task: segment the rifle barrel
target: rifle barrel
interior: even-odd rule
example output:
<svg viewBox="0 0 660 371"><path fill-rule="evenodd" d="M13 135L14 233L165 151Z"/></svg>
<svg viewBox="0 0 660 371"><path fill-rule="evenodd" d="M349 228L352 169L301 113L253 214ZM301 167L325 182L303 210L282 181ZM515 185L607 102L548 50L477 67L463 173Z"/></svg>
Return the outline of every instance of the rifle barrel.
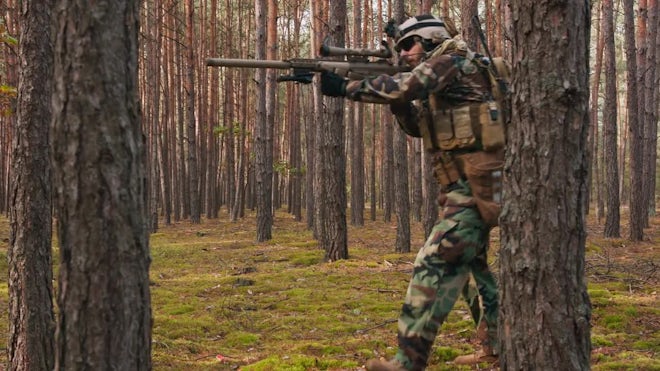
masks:
<svg viewBox="0 0 660 371"><path fill-rule="evenodd" d="M208 58L206 61L206 66L245 68L263 68L305 70L316 72L329 71L346 75L347 72L360 73L366 75L371 75L384 73L391 74L402 72L411 71L410 67L406 66L394 66L387 63L375 62L354 62L314 59L273 60L232 59L220 58Z"/></svg>
<svg viewBox="0 0 660 371"><path fill-rule="evenodd" d="M210 58L205 61L207 66L229 67L260 68L287 69L291 68L292 66L291 62L287 61L275 60L263 60L241 59Z"/></svg>

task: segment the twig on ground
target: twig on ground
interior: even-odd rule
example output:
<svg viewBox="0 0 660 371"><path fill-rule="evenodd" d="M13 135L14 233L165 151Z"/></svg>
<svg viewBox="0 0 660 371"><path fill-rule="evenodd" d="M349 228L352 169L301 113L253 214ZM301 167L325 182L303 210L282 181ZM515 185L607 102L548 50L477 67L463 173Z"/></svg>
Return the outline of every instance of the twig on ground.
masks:
<svg viewBox="0 0 660 371"><path fill-rule="evenodd" d="M386 326L387 325L391 323L394 323L398 321L397 319L391 319L384 322L374 326L366 328L367 329L358 330L357 329L356 334L363 334L371 330Z"/></svg>

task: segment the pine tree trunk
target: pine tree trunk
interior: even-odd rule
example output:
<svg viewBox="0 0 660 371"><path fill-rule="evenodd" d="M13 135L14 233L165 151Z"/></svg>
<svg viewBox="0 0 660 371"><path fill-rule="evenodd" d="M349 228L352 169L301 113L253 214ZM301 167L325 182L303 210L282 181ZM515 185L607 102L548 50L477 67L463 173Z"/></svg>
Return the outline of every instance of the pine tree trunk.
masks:
<svg viewBox="0 0 660 371"><path fill-rule="evenodd" d="M423 154L423 172L424 176L423 180L424 184L424 212L423 216L424 236L429 236L435 223L437 222L439 213L438 208L438 202L437 202L440 191L438 183L433 174L433 168L431 162L431 157L428 152L424 151Z"/></svg>
<svg viewBox="0 0 660 371"><path fill-rule="evenodd" d="M635 81L637 74L634 21L634 0L623 0L625 23L625 48L627 64L627 87L626 91L627 97L627 105L628 125L630 133L630 231L629 238L633 241L641 241L643 237L644 216L645 212L643 192L643 149L642 134L638 119L638 110L637 93Z"/></svg>
<svg viewBox="0 0 660 371"><path fill-rule="evenodd" d="M257 218L256 239L258 243L272 239L272 161L272 153L269 155L267 109L266 70L258 69L255 73L255 80L257 84L256 109L256 115L254 139L257 210ZM265 0L255 0L256 36L256 48L255 59L265 59L266 55L267 32L267 4Z"/></svg>
<svg viewBox="0 0 660 371"><path fill-rule="evenodd" d="M422 219L423 191L422 156L422 140L413 138L414 139L410 141L412 153L410 157L411 161L410 169L411 169L410 183L411 187L411 212L413 217L416 222L420 222Z"/></svg>
<svg viewBox="0 0 660 371"><path fill-rule="evenodd" d="M500 223L502 234L500 257L500 294L501 300L499 333L502 348L500 366L502 370L588 370L590 366L590 306L584 274L586 233L585 211L587 190L587 147L589 90L588 83L589 8L587 2L566 2L559 4L549 0L513 0L511 4L513 27L516 33L513 39L513 72L512 121L508 131L508 142L504 189L505 198Z"/></svg>
<svg viewBox="0 0 660 371"><path fill-rule="evenodd" d="M386 223L391 221L391 215L394 204L394 160L393 143L394 121L390 112L384 112L381 109L382 135L382 140L381 147L383 152L382 156L383 160L382 171L382 178L381 185L383 201L383 210L384 212L383 219Z"/></svg>
<svg viewBox="0 0 660 371"><path fill-rule="evenodd" d="M595 194L597 220L599 224L602 217L600 185L600 170L599 165L601 160L599 155L599 124L598 116L599 108L599 92L602 70L602 65L604 44L604 40L602 30L602 3L598 5L598 12L595 18L597 24L596 28L597 32L596 37L596 48L593 79L591 83L591 121L589 141L591 170L589 177L589 186L588 188L590 196L587 201L587 213L589 213L591 202Z"/></svg>
<svg viewBox="0 0 660 371"><path fill-rule="evenodd" d="M407 140L404 132L397 126L394 130L394 147L395 200L397 223L397 230L395 248L396 252L406 253L411 251L410 242L411 237L410 226L410 208L408 178L407 147Z"/></svg>
<svg viewBox="0 0 660 371"><path fill-rule="evenodd" d="M277 105L277 77L278 71L272 69L268 69L266 77L266 91L267 132L266 165L272 169L275 161L274 156L279 156L279 136L275 137L274 132L280 128L279 121L277 117L278 112ZM267 29L267 45L266 55L267 59L274 60L278 59L277 52L279 45L277 34L277 18L278 12L276 0L268 0ZM280 172L275 171L271 171L272 178L270 187L272 192L271 213L276 209L281 208L280 185Z"/></svg>
<svg viewBox="0 0 660 371"><path fill-rule="evenodd" d="M151 318L149 279L149 243L147 227L145 150L143 141L137 88L139 13L139 3L135 1L107 1L58 0L54 17L57 23L54 70L53 121L54 182L60 251L60 265L58 287L58 330L55 370L151 370Z"/></svg>
<svg viewBox="0 0 660 371"><path fill-rule="evenodd" d="M463 39L467 42L469 48L474 51L480 50L478 47L478 35L477 30L472 24L472 18L478 15L478 0L461 0L461 27Z"/></svg>
<svg viewBox="0 0 660 371"><path fill-rule="evenodd" d="M351 203L351 224L357 226L364 226L364 203L365 193L364 189L365 185L364 178L364 112L365 108L363 104L353 103L354 115L348 124L348 126L353 128L353 134L348 137L351 142ZM362 22L361 1L355 0L353 2L354 25L353 32L354 43L353 47L358 49L367 46L363 44L362 35Z"/></svg>
<svg viewBox="0 0 660 371"><path fill-rule="evenodd" d="M12 172L14 180L11 185L10 222L11 229L7 253L9 300L9 334L7 342L8 370L53 370L55 337L54 328L51 233L52 229L51 204L51 179L49 127L52 115L51 105L53 53L50 28L53 2L48 0L39 2L23 1L20 6L20 33L19 58L21 67L18 88L17 124L12 145Z"/></svg>
<svg viewBox="0 0 660 371"><path fill-rule="evenodd" d="M603 26L604 42L605 84L605 99L603 111L604 147L605 178L607 210L604 233L605 237L620 237L620 217L619 182L619 174L617 158L617 100L616 67L614 37L612 0L603 0L603 12L604 22Z"/></svg>
<svg viewBox="0 0 660 371"><path fill-rule="evenodd" d="M193 0L186 0L187 19L186 24L187 53L186 91L187 96L186 135L188 146L187 160L188 174L188 181L190 205L190 217L191 223L196 224L200 223L200 208L199 179L197 149L197 128L195 114L195 88L194 75L195 67L194 50L195 46L194 27L194 4Z"/></svg>
<svg viewBox="0 0 660 371"><path fill-rule="evenodd" d="M325 97L324 102L326 107L323 115L324 119L318 124L321 128L321 155L323 172L324 197L317 201L322 204L321 208L325 210L324 217L320 222L323 226L321 232L325 235L319 239L325 252L325 260L332 261L348 258L348 251L346 209L347 205L346 188L346 164L344 138L344 99ZM329 24L333 44L338 47L345 47L346 16L347 12L346 0L330 0Z"/></svg>
<svg viewBox="0 0 660 371"><path fill-rule="evenodd" d="M658 53L660 38L658 35L660 18L658 10L657 0L648 0L648 28L646 36L646 40L649 46L646 57L644 83L645 90L644 97L644 111L639 111L644 113L644 176L644 180L643 193L647 210L645 220L645 226L649 226L649 217L656 215L655 193L656 189L658 126L658 97L660 88L658 78Z"/></svg>

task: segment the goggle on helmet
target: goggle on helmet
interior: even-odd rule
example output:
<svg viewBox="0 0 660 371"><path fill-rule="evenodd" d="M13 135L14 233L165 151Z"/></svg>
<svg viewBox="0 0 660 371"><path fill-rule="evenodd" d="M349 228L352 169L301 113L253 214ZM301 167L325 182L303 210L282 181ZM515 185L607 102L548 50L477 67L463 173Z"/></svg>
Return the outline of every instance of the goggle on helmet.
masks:
<svg viewBox="0 0 660 371"><path fill-rule="evenodd" d="M444 21L440 18L430 15L420 15L408 19L400 25L399 25L396 39L395 50L399 52L402 50L409 50L414 45L415 37L425 40L430 40L434 42L439 42L451 38L450 34L447 30Z"/></svg>

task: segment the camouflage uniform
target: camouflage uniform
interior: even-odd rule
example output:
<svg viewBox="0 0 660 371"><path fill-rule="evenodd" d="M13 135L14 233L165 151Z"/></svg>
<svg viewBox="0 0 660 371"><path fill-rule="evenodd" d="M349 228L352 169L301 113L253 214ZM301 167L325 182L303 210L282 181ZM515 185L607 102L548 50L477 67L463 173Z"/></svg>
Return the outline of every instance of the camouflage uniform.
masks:
<svg viewBox="0 0 660 371"><path fill-rule="evenodd" d="M487 258L488 237L490 228L484 221L475 203L470 184L464 178L444 187L440 202L444 216L434 227L424 246L420 250L415 260L413 273L398 323L399 350L395 358L407 369L420 370L426 367L432 345L440 327L468 282L470 273L474 276L484 307L483 319L487 326L486 342L495 350L498 305L496 282L488 267ZM489 89L489 82L475 62L462 53L454 52L433 54L410 72L398 74L394 76L383 75L376 78L349 82L346 88L346 97L357 101L390 104L402 129L411 136L424 137L425 143L433 143L425 127L427 118L423 104L412 105L413 101L424 102L433 93L446 105L453 107L484 101ZM449 154L436 147L426 145L437 173L442 166L442 158ZM450 155L460 156L466 153L462 151Z"/></svg>

